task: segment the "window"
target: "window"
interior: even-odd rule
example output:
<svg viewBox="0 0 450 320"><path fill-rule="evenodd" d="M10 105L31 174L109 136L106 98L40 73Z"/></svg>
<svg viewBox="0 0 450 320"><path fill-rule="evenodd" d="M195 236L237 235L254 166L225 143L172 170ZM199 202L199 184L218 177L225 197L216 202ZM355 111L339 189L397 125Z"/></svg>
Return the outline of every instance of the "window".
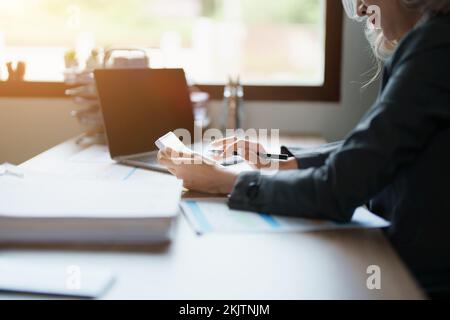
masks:
<svg viewBox="0 0 450 320"><path fill-rule="evenodd" d="M84 62L93 47L141 47L147 49L152 67L183 67L191 81L218 98L221 94L222 86L230 74L238 74L246 87L246 97L252 99L293 99L338 100L339 87L340 47L342 10L336 0L119 0L0 0L0 79L6 80L7 74L5 67L6 61L25 61L27 66L24 86L36 84L44 91L50 87L61 89L65 67L64 54L68 49L76 48L79 61ZM3 81L3 88L9 84Z"/></svg>

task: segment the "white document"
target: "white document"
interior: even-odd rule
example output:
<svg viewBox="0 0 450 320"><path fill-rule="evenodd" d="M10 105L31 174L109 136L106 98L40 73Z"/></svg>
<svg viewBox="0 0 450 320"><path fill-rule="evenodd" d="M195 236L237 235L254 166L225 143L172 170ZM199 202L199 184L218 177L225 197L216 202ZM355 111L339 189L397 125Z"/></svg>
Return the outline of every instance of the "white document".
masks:
<svg viewBox="0 0 450 320"><path fill-rule="evenodd" d="M168 175L164 180L160 180L157 186L128 183L124 183L120 181L99 181L75 179L65 179L50 177L43 179L21 179L13 177L1 177L0 182L0 193L2 197L0 204L0 216L40 218L132 218L164 217L173 215L179 203L182 190L182 182Z"/></svg>
<svg viewBox="0 0 450 320"><path fill-rule="evenodd" d="M70 158L69 161L73 162L82 163L114 163L110 156L108 148L106 145L93 145L79 152Z"/></svg>
<svg viewBox="0 0 450 320"><path fill-rule="evenodd" d="M0 242L25 243L43 242L48 243L65 243L120 244L124 243L137 244L164 241L168 240L170 228L174 219L178 214L183 182L169 175L140 176L137 168L129 173L130 178L126 180L107 180L63 178L39 173L25 172L25 179L9 176L0 177Z"/></svg>
<svg viewBox="0 0 450 320"><path fill-rule="evenodd" d="M333 222L295 218L277 217L261 213L255 213L243 211L231 210L226 203L226 199L199 199L197 200L187 200L182 202L181 206L187 218L197 233L202 234L212 233L216 232L221 233L242 233L275 232L304 232L339 229L366 228L381 228L388 227L389 223L383 219L373 214L364 208L358 208L355 213L352 222L348 224L338 224Z"/></svg>
<svg viewBox="0 0 450 320"><path fill-rule="evenodd" d="M107 146L101 145L93 145L69 157L69 161L59 162L54 162L48 161L40 163L39 168L39 172L34 171L30 174L35 175L40 172L43 175L58 176L66 178L99 180L135 182L137 179L141 181L147 179L147 183L150 184L156 179L156 181L161 180L161 176L167 176L160 173L150 171L119 164L111 160Z"/></svg>

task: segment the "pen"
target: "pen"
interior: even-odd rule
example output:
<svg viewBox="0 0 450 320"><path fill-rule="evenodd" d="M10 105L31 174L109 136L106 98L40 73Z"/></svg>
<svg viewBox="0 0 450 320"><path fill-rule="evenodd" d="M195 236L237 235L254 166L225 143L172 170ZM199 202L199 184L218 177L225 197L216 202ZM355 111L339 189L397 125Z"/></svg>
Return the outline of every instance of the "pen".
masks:
<svg viewBox="0 0 450 320"><path fill-rule="evenodd" d="M280 154L262 153L258 152L257 155L257 156L265 159L282 160L288 160L289 158L289 156L285 154Z"/></svg>
<svg viewBox="0 0 450 320"><path fill-rule="evenodd" d="M258 151L257 156L264 159L283 160L287 160L289 159L289 155L285 154L276 154L259 152ZM209 151L215 154L219 154L223 153L223 150L211 150ZM233 151L234 156L240 156L239 152L235 151L234 153Z"/></svg>
<svg viewBox="0 0 450 320"><path fill-rule="evenodd" d="M268 153L256 152L257 156L264 159L282 160L288 160L289 158L289 156L284 154L274 154ZM237 152L234 152L235 157L236 156L240 156L241 155Z"/></svg>

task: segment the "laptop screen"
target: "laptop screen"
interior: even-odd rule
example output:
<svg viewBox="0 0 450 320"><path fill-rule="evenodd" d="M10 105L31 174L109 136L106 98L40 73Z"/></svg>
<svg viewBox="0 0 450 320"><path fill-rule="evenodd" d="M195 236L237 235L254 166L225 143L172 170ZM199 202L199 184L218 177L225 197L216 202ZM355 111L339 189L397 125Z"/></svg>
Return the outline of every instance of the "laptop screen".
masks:
<svg viewBox="0 0 450 320"><path fill-rule="evenodd" d="M156 151L155 141L168 132L180 129L187 129L193 138L194 128L194 119L192 105L184 71L180 69L106 69L95 71L95 78L103 116L110 153L112 158Z"/></svg>

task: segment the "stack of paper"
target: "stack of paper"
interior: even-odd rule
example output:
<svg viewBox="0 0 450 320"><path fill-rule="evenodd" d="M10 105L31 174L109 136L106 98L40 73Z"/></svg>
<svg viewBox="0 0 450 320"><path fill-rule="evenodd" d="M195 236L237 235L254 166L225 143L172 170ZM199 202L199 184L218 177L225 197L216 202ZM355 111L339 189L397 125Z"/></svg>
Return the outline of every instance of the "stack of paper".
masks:
<svg viewBox="0 0 450 320"><path fill-rule="evenodd" d="M6 243L50 243L121 243L141 244L168 240L171 225L178 213L182 189L182 182L172 177L168 176L153 182L149 179L139 179L127 181L106 181L87 179L62 178L46 176L41 178L37 175L27 173L24 178L9 176L0 177L0 243Z"/></svg>

